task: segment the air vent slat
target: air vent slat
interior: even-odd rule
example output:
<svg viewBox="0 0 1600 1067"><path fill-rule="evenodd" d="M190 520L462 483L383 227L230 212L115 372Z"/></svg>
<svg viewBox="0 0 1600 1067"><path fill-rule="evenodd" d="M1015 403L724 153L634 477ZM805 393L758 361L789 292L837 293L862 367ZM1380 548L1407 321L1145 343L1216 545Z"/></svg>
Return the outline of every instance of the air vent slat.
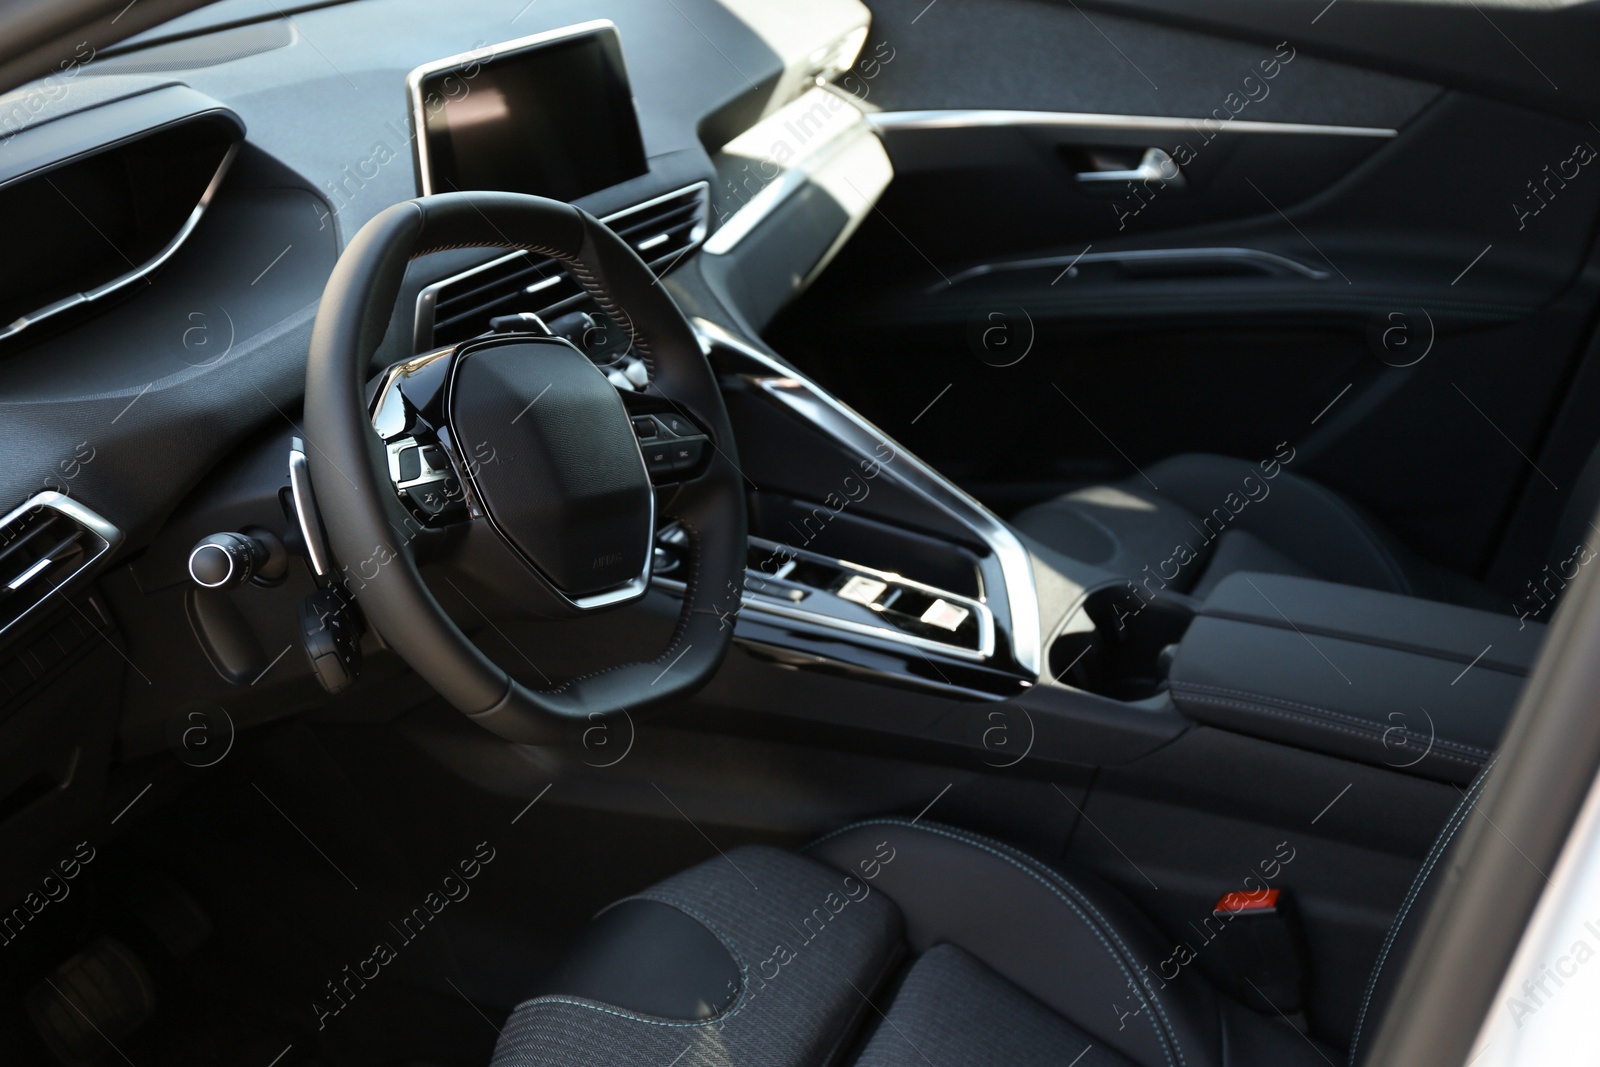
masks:
<svg viewBox="0 0 1600 1067"><path fill-rule="evenodd" d="M39 494L0 520L0 633L11 628L56 592L83 575L89 566L111 551L121 540L121 533L95 513L57 492Z"/></svg>
<svg viewBox="0 0 1600 1067"><path fill-rule="evenodd" d="M672 210L663 212L659 215L653 214L623 223L613 227L614 231L626 239L636 236L651 229L665 228L695 221L699 213L697 204L686 204Z"/></svg>
<svg viewBox="0 0 1600 1067"><path fill-rule="evenodd" d="M422 345L453 344L488 331L490 319L500 315L531 312L546 318L578 302L587 294L566 267L550 259L532 260L523 252L428 287L419 299L418 342ZM709 186L703 182L611 216L603 220L654 269L669 270L688 257L688 253L705 239L709 218Z"/></svg>

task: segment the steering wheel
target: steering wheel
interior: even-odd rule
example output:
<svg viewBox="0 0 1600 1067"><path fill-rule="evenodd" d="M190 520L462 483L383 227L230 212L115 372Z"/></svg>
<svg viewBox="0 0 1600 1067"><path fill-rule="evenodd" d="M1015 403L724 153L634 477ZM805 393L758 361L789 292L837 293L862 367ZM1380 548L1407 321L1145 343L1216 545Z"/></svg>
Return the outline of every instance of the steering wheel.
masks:
<svg viewBox="0 0 1600 1067"><path fill-rule="evenodd" d="M393 205L365 224L341 255L325 289L309 346L304 421L311 480L332 553L348 570L361 560L360 581L347 581L371 625L414 670L459 711L508 740L553 744L574 725L625 712L633 714L693 692L711 678L730 645L747 553L745 503L732 435L718 384L692 328L646 264L604 224L572 205L521 194L455 191ZM468 247L519 249L555 259L567 268L626 335L651 374L643 395L704 444L694 472L664 474L647 463L638 430L617 389L586 355L562 339L509 335L475 339L423 359L438 396L426 413L408 395L405 416L433 424L468 500L448 537L417 538L418 521L398 497L387 446L374 427L368 392L372 360L390 322L408 261L433 252ZM543 689L523 684L489 659L446 613L418 571L417 547L441 540L469 555L479 579L548 600L538 608L574 616L636 600L648 590L657 512L688 532L683 605L667 647L651 661L622 663Z"/></svg>

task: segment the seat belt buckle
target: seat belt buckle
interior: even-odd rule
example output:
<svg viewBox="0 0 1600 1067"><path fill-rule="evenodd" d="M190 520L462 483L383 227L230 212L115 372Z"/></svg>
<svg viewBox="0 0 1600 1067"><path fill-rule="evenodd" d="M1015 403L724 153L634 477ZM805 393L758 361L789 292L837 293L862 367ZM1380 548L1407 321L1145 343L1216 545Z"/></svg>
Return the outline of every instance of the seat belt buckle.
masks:
<svg viewBox="0 0 1600 1067"><path fill-rule="evenodd" d="M1218 968L1224 972L1241 1000L1258 1012L1291 1016L1303 1010L1306 969L1305 938L1291 896L1281 888L1265 888L1252 891L1235 891L1224 894L1213 908L1213 919L1226 925L1215 940Z"/></svg>

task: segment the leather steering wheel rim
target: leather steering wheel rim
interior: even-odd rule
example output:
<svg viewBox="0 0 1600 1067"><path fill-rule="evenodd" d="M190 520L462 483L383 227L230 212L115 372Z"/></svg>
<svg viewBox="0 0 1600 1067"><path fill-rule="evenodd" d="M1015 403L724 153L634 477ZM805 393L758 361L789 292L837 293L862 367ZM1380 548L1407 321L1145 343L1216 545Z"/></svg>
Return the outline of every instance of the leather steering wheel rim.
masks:
<svg viewBox="0 0 1600 1067"><path fill-rule="evenodd" d="M375 561L376 576L362 575L354 596L384 640L452 705L491 731L516 742L546 744L559 740L571 726L622 713L637 713L696 691L712 677L729 647L740 598L747 548L745 506L732 435L720 390L697 337L677 306L636 252L593 216L571 205L523 194L454 191L392 205L365 224L340 256L323 294L309 348L304 420L311 479L332 552L348 568L358 561ZM682 612L666 649L653 660L622 663L544 690L524 685L484 655L435 600L390 516L397 504L380 439L372 428L365 394L373 357L390 322L409 260L434 252L466 247L518 248L559 260L627 333L652 374L648 392L666 400L704 428L713 445L707 472L678 486L659 511L688 530L691 544Z"/></svg>

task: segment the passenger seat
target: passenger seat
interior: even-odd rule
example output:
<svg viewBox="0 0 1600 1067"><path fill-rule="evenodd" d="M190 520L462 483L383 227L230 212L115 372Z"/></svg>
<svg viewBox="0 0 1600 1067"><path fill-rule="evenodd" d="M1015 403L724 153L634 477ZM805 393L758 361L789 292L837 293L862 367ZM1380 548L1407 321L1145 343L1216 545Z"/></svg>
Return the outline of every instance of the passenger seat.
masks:
<svg viewBox="0 0 1600 1067"><path fill-rule="evenodd" d="M1024 510L1011 521L1019 531L1058 552L1143 583L1153 576L1165 587L1203 598L1227 575L1244 571L1301 576L1500 612L1513 611L1511 598L1467 576L1429 562L1410 550L1361 507L1314 481L1289 471L1279 458L1259 462L1208 454L1185 454L1168 458L1123 482L1085 487ZM1592 533L1588 522L1600 497L1600 453L1589 459L1559 524L1552 554L1564 560Z"/></svg>

